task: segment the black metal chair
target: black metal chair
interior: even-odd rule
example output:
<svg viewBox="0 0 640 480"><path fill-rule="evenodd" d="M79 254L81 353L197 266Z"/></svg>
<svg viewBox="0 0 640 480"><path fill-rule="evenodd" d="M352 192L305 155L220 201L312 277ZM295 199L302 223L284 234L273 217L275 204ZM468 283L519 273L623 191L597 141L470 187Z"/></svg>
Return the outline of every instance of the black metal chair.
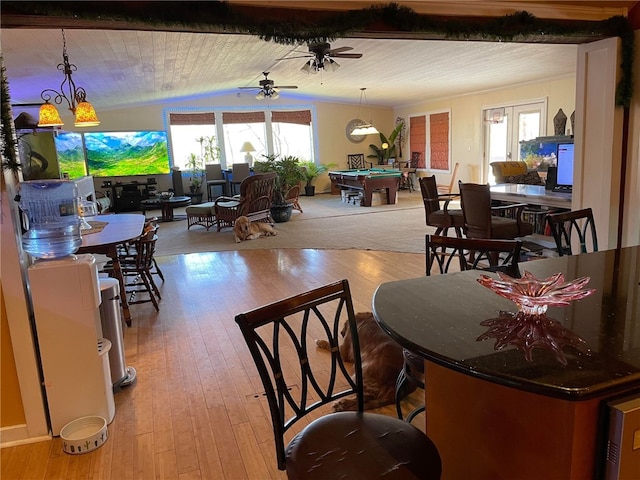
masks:
<svg viewBox="0 0 640 480"><path fill-rule="evenodd" d="M365 160L365 155L361 153L357 154L347 154L347 168L351 170L358 170L372 168L374 164Z"/></svg>
<svg viewBox="0 0 640 480"><path fill-rule="evenodd" d="M424 480L439 479L441 474L440 456L433 442L416 427L390 416L363 412L364 397L359 342L348 280L342 280L253 310L235 317L249 348L263 384L273 425L278 468L286 471L289 479L364 479L383 478L391 480L419 479ZM358 411L330 413L310 422L285 446L285 433L299 420L320 407L342 397L353 394L357 395ZM344 321L351 332L355 359L342 359L338 347ZM315 346L318 339L327 341L331 351L320 350ZM344 360L353 360L354 375L350 375Z"/></svg>
<svg viewBox="0 0 640 480"><path fill-rule="evenodd" d="M474 239L433 235L425 235L426 275L430 277L434 262L438 265L438 272L442 274L449 273L454 258L459 258L458 264L460 271L475 269L495 272L499 271L514 277L520 277L518 264L522 246L522 242L518 240L504 240ZM404 364L396 382L396 407L398 418L403 420L403 415L401 401L406 390L406 384L409 382L423 389L425 388L424 373L424 358L406 349L403 349ZM425 410L425 405L416 408L407 415L406 421L410 422L419 414Z"/></svg>
<svg viewBox="0 0 640 480"><path fill-rule="evenodd" d="M598 246L597 237L593 213L591 208L588 208L574 211L551 214L547 215L546 220L554 238L559 256L569 255L573 255L571 242L573 237L577 237L580 247L580 253L586 253L589 251L588 246L589 234L591 238L591 251L598 251Z"/></svg>

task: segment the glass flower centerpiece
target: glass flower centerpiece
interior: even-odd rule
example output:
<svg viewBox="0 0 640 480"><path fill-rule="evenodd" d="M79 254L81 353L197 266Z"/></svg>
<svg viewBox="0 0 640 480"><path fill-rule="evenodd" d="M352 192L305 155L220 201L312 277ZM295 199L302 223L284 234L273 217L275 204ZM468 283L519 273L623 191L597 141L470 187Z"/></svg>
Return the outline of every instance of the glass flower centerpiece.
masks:
<svg viewBox="0 0 640 480"><path fill-rule="evenodd" d="M538 279L526 270L521 278L513 278L498 271L498 279L484 274L477 280L480 284L490 289L499 295L512 301L519 307L516 313L500 311L498 317L482 321L481 325L490 327L488 331L478 337L478 341L492 338L496 338L495 349L499 350L509 345L513 345L522 350L527 361L532 362L533 348L539 348L551 350L559 362L566 366L567 360L562 351L563 347L569 345L586 354L590 353L584 339L565 327L559 322L547 316L547 310L549 306L561 307L570 305L571 301L582 299L594 293L595 289L582 288L590 281L590 277L583 277L567 282L561 272L544 279Z"/></svg>

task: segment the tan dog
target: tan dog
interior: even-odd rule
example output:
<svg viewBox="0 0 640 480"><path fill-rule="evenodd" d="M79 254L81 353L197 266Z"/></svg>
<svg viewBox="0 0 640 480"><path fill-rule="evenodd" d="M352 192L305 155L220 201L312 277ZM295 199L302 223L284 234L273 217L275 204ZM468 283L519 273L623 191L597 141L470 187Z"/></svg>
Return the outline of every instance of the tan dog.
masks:
<svg viewBox="0 0 640 480"><path fill-rule="evenodd" d="M361 353L362 370L363 374L364 408L371 409L395 403L395 397L396 381L403 366L403 358L402 347L384 332L376 322L371 312L356 313L356 322ZM353 345L350 330L346 322L341 331L343 339L339 349L343 361L353 363ZM357 399L353 397L346 397L334 403L332 408L336 411L357 410ZM315 340L318 347L329 350L329 343L325 340ZM411 393L417 387L409 382L404 395Z"/></svg>
<svg viewBox="0 0 640 480"><path fill-rule="evenodd" d="M278 234L271 224L262 222L251 222L247 216L239 216L234 223L234 231L236 243L246 240L251 240L256 239L262 236L273 236Z"/></svg>

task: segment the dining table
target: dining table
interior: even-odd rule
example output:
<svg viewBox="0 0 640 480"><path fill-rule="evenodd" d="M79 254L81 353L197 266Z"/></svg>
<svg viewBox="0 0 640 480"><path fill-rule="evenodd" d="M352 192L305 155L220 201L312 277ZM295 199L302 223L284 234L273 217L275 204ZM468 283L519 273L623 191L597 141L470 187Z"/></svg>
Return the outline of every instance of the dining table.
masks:
<svg viewBox="0 0 640 480"><path fill-rule="evenodd" d="M107 255L111 260L113 265L113 275L118 280L120 288L120 301L126 325L131 327L131 315L126 293L124 277L122 273L118 252L118 246L137 239L142 233L146 219L144 215L138 214L108 214L86 217L85 219L89 225L93 225L91 229L81 231L82 235L82 243L77 253L86 253Z"/></svg>
<svg viewBox="0 0 640 480"><path fill-rule="evenodd" d="M640 245L585 254L533 260L519 263L520 276L535 280L556 279L557 292L563 286L586 277L589 281L581 288L593 290L592 294L560 306L550 306L542 317L525 317L529 324L512 322L519 310L515 302L484 285L498 284L508 294L519 280L499 278L498 274L474 270L393 281L379 285L372 298L372 311L380 327L405 348L423 357L425 362L426 432L439 449L443 463L443 479L561 479L604 478L604 471L611 466L606 458L614 403L630 397L640 400Z"/></svg>

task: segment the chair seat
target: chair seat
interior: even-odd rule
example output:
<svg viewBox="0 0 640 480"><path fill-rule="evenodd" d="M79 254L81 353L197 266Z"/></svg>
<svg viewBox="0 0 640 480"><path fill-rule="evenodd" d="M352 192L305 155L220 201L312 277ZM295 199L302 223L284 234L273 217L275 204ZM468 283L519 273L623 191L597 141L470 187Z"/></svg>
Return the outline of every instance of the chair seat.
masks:
<svg viewBox="0 0 640 480"><path fill-rule="evenodd" d="M286 451L286 472L289 480L302 479L308 480L319 479L370 479L383 478L387 480L424 480L439 479L441 474L441 464L437 450L432 441L414 426L396 418L378 414L351 412L339 412L321 417L304 428L289 444ZM325 449L319 449L318 445L324 445Z"/></svg>
<svg viewBox="0 0 640 480"><path fill-rule="evenodd" d="M517 220L509 218L496 216L492 216L491 220L492 224L492 238L497 239L511 239L528 235L533 234L533 224L525 223L519 226Z"/></svg>
<svg viewBox="0 0 640 480"><path fill-rule="evenodd" d="M464 227L464 221L463 217L462 210L447 210L446 212L443 210L436 210L438 211L431 212L427 214L427 224L434 226L441 226L448 225L460 227Z"/></svg>

